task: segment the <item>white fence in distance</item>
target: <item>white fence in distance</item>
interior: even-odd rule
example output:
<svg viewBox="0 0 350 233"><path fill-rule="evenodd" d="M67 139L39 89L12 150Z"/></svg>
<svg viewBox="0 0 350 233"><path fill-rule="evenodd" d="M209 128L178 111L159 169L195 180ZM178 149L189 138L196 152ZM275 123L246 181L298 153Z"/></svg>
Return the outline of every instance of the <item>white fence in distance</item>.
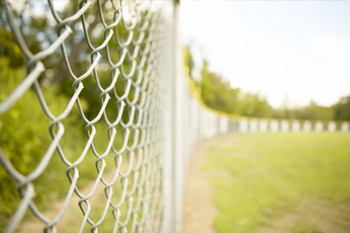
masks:
<svg viewBox="0 0 350 233"><path fill-rule="evenodd" d="M312 132L310 131L318 132L322 132L326 131L330 132L334 132L338 131L343 132L349 132L350 125L348 121L339 122L331 121L325 122L321 121L297 120L288 120L284 119L282 120L272 119L266 120L268 119L244 118L244 117L238 120L238 131L242 133L273 132Z"/></svg>

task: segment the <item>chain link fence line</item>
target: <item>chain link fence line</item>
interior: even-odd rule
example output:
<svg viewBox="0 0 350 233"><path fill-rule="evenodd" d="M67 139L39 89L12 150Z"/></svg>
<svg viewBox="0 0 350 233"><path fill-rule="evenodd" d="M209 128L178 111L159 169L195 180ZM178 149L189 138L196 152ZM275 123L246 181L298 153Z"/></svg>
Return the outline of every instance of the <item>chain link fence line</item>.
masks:
<svg viewBox="0 0 350 233"><path fill-rule="evenodd" d="M271 119L230 119L207 109L190 94L187 75L183 73L182 48L179 37L178 1L68 1L63 3L59 1L0 1L6 29L11 32L18 44L18 51L26 58L26 73L16 85L0 95L0 177L6 171L8 175L17 185L17 189L1 189L2 194L18 192L19 198L3 229L5 233L20 232L151 232L176 233L181 232L183 198L187 167L192 152L203 140L232 131L245 132L309 131L313 128L318 132L326 129L331 132L338 130L349 132L349 122L302 122ZM45 119L36 119L32 124L37 127L43 125L50 131L44 135L50 139L48 144L35 146L43 148L41 154L28 153L35 165L26 170L19 165L26 164L25 157L14 148L9 149L2 139L6 133L1 117L16 118L16 113L12 109L23 110L16 105L27 97L27 93L35 93L34 101L41 106L40 110L28 105L33 111L40 111ZM64 195L59 197L62 201L58 202L53 189L43 194L39 180L47 176L46 182L56 183L55 177L64 177L66 185L62 188ZM47 93L52 91L51 86L57 86L65 91L65 101L50 98ZM39 195L52 197L44 208L35 197ZM2 75L0 84L5 84L15 77ZM26 138L30 143L40 139L36 130L31 138ZM70 128L75 128L84 134L73 133L74 137L64 138L72 132ZM26 127L23 121L17 121L19 131ZM29 229L28 221L37 221L35 228ZM20 132L14 132L12 141L20 140L14 136ZM14 201L13 199L2 199L2 203ZM88 176L89 184L80 181ZM59 172L52 167L62 167ZM93 171L93 177L87 170Z"/></svg>
<svg viewBox="0 0 350 233"><path fill-rule="evenodd" d="M191 153L202 140L227 131L228 120L202 107L190 93L186 76L182 71L181 45L178 36L178 1L87 1L61 3L57 1L9 1L1 0L1 7L7 28L14 36L26 62L26 72L21 81L0 100L0 117L9 115L18 102L26 98L26 92L36 93L35 101L41 106L41 110L46 119L50 142L44 149L44 153L39 155L30 154L37 165L28 172L23 172L15 158L22 155L7 149L5 144L0 145L0 160L2 167L16 183L17 190L4 190L0 192L19 192L20 198L4 229L6 233L18 232L29 219L36 219L42 232L72 232L71 228L60 228L60 224L66 216L72 219L81 217L73 232L157 232L176 233L181 231L182 206L186 169ZM57 211L48 216L47 211L56 202L54 197L46 208L42 207L35 198L39 190L37 181L48 174L54 177L65 177L67 185L64 190L65 195ZM73 140L84 142L77 155L66 149L64 138L72 125L66 122L72 116L76 118L74 127L84 131L84 136ZM59 111L53 111L55 99L48 98L45 93L54 85L61 87L68 83L71 87L68 99ZM88 189L79 184L86 168L95 172ZM51 164L65 167L62 173L50 174ZM72 205L76 206L80 211L69 214ZM102 136L104 146L101 150L98 141ZM40 26L35 15L46 22ZM45 121L37 118L35 124L42 125ZM94 198L98 200L100 208L95 206ZM54 193L38 193L49 196ZM10 79L13 77L1 77L1 79ZM5 133L0 127L1 136ZM18 122L19 127L24 122Z"/></svg>
<svg viewBox="0 0 350 233"><path fill-rule="evenodd" d="M332 133L337 131L345 133L349 131L349 122L345 121L326 121L316 120L294 119L265 119L249 118L243 117L236 120L236 130L242 133L246 133L248 132L253 133L262 132L260 133L269 132L305 132L303 133L312 132L328 132Z"/></svg>

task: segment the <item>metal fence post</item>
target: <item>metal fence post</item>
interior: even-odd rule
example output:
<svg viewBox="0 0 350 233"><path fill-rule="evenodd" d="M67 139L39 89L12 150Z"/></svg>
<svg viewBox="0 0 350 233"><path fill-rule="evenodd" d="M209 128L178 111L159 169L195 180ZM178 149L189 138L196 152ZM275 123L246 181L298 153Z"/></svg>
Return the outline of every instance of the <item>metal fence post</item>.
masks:
<svg viewBox="0 0 350 233"><path fill-rule="evenodd" d="M172 151L173 159L173 222L174 226L173 233L180 233L182 228L182 214L183 196L184 190L183 186L184 182L184 173L183 175L184 167L184 154L187 152L182 138L184 134L183 129L184 123L183 118L183 114L186 114L186 107L181 105L185 103L184 99L187 94L184 89L185 85L182 69L183 68L181 43L179 32L179 1L174 1L174 26L173 28L174 32L173 55L174 59L173 63L174 67L173 74L174 76L172 81L173 83L172 98L172 114L173 118L172 125L173 142L172 143L173 147Z"/></svg>

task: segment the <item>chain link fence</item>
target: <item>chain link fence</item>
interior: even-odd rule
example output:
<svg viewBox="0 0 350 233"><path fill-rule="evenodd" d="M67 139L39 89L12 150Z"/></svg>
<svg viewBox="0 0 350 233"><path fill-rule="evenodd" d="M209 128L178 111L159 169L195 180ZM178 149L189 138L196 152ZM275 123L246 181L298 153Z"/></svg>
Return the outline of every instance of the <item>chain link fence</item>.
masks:
<svg viewBox="0 0 350 233"><path fill-rule="evenodd" d="M183 73L182 48L179 38L178 1L97 1L33 1L1 1L0 40L0 104L0 218L0 232L146 232L181 233L182 210L186 172L191 153L204 140L229 131L245 132L310 131L334 130L349 131L349 122L327 122L327 128L322 122L296 121L290 122L273 119L231 119L213 112L206 108L190 94L187 75Z"/></svg>
<svg viewBox="0 0 350 233"><path fill-rule="evenodd" d="M0 102L0 163L0 174L5 180L2 189L2 203L15 203L13 209L4 205L0 221L5 222L1 227L5 233L21 232L180 232L184 181L190 154L202 140L227 131L228 121L205 109L189 92L187 78L182 72L181 44L178 39L178 3L174 1L33 1L9 1L1 0L2 25L13 37L16 42L11 52L25 61L26 69L18 68L1 77L3 87ZM31 129L29 137L20 136L21 132L27 132L27 126ZM35 148L21 153L20 148L28 146ZM40 127L48 128L48 133L41 134ZM18 75L20 81L10 86ZM15 132L11 134L11 127L16 127ZM24 111L30 112L27 119Z"/></svg>

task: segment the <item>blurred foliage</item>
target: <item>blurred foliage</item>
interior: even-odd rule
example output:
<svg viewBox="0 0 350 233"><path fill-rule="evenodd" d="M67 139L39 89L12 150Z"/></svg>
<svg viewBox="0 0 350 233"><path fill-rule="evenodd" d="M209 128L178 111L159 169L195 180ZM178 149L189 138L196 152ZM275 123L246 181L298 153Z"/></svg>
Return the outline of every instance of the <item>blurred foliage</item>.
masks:
<svg viewBox="0 0 350 233"><path fill-rule="evenodd" d="M193 58L191 53L190 51L190 47L188 46L184 46L183 49L184 64L184 71L189 74L190 77L192 77L192 71L194 64Z"/></svg>
<svg viewBox="0 0 350 233"><path fill-rule="evenodd" d="M202 72L202 81L200 84L201 97L204 103L210 107L223 112L233 113L237 113L239 107L237 104L239 89L232 89L227 81L226 81L214 73L208 70L208 63L204 61Z"/></svg>
<svg viewBox="0 0 350 233"><path fill-rule="evenodd" d="M274 115L275 118L296 119L309 120L333 120L334 118L334 112L332 108L318 105L315 101L311 101L309 105L304 107L296 108L290 108L276 109Z"/></svg>
<svg viewBox="0 0 350 233"><path fill-rule="evenodd" d="M265 97L258 94L248 93L243 92L238 88L232 88L230 83L216 73L209 71L208 64L205 60L203 64L202 75L202 81L196 86L200 89L201 97L202 101L208 106L216 110L227 113L232 114L248 116L263 117L271 117L273 113L273 108L270 106Z"/></svg>
<svg viewBox="0 0 350 233"><path fill-rule="evenodd" d="M268 102L265 96L263 96L258 93L251 93L242 91L240 88L233 88L230 83L218 74L210 70L208 62L204 60L203 64L201 80L196 82L192 77L193 59L189 47L184 47L183 51L184 61L184 70L189 74L191 90L192 93L200 93L200 99L209 107L218 111L230 114L252 117L293 119L312 120L341 120L350 121L350 96L343 97L335 104L329 107L320 105L313 101L311 101L309 105L302 107L296 107L292 108L284 106L277 108L273 108Z"/></svg>
<svg viewBox="0 0 350 233"><path fill-rule="evenodd" d="M335 120L350 120L350 94L349 96L343 97L334 105L332 106L334 110L334 116Z"/></svg>
<svg viewBox="0 0 350 233"><path fill-rule="evenodd" d="M50 121L41 108L37 95L33 89L29 89L9 111L0 116L0 147L16 168L23 174L27 174L33 171L40 161L52 141L49 131ZM57 117L65 108L74 92L72 88L73 79L69 73L59 48L53 54L42 60L46 69L38 79L44 97L51 112ZM9 27L4 13L0 17L0 76L0 101L4 100L20 83L26 77L25 59ZM21 14L22 7L15 7L13 11L16 21L29 49L34 54L47 48L57 39L57 32L52 18L48 20L48 15L34 13L38 6L40 11L49 11L48 6L36 1L28 1L27 8L29 14ZM103 99L99 87L106 88L111 84L116 73L109 63L106 49L98 51L102 54L95 72L83 80L84 88L79 97L85 116L90 120L96 117L101 108ZM34 182L36 193L35 202L41 209L45 209L52 202L66 195L69 183L65 173L67 166L63 163L56 151L50 162L42 175ZM69 161L76 161L81 154L88 140L85 130L85 123L81 118L79 111L76 104L69 115L61 122L64 126L65 132L60 142L64 154ZM73 32L67 39L65 45L68 58L73 74L78 77L85 73L90 66L92 61L90 55L92 51L88 44L79 19L68 24ZM0 233L4 229L20 200L14 179L0 165L0 222ZM104 41L107 35L101 21L98 10L94 7L87 10L85 14L88 26L87 32L94 47L100 46ZM123 24L119 23L116 28L116 32L108 43L111 62L116 63L122 58L123 50L116 40L116 35L123 44L127 40L131 32L135 38L141 37L139 27L127 32ZM96 158L90 147L84 160L78 167L80 176L77 186L81 189L97 177ZM115 90L118 96L124 95L128 84L132 83L127 97L131 102L136 96L135 83L140 72L145 72L147 68L147 62L142 68L138 70L130 77L126 77L122 74L118 74ZM108 127L103 118L95 125L98 136L93 139L94 146L98 153L104 153L109 142ZM145 39L137 46L133 41L128 47L128 54L121 63L122 68L128 75L134 62L130 56L138 46L143 51L146 47L146 38L150 37L147 27L143 35ZM106 110L106 114L111 122L115 120L119 112L120 104L112 92ZM71 1L58 13L63 19L72 15L79 9L78 1ZM120 150L125 132L118 125L116 137L113 144L116 150ZM115 153L110 152L106 158L107 165L106 171L114 168ZM129 118L130 106L126 106L122 118L125 123ZM107 2L103 0L104 16L108 16L114 10L104 8ZM132 128L128 142L132 143L134 135ZM104 18L107 24L113 23L113 18ZM140 17L141 23L146 15L146 10ZM140 56L135 62L140 63ZM1 1L1 11L3 6Z"/></svg>
<svg viewBox="0 0 350 233"><path fill-rule="evenodd" d="M7 113L0 116L0 141L1 149L17 170L24 174L29 174L38 164L45 153L51 141L49 134L48 126L50 122L43 112L34 90L28 90L23 96ZM14 210L19 200L19 194L15 191L16 187L15 182L5 171L1 166L0 171L0 205L4 207L0 209L0 230L4 227L8 220L7 219ZM0 73L2 78L0 80L0 101L4 100L15 88L25 76L25 70L22 68L11 68L9 59L5 57L0 57ZM63 104L66 98L57 96L50 96L59 104ZM38 192L39 200L41 194ZM55 92L51 90L53 94Z"/></svg>
<svg viewBox="0 0 350 233"><path fill-rule="evenodd" d="M49 120L44 118L39 102L36 99L36 95L32 90L28 90L16 105L10 109L7 113L0 116L0 144L3 150L12 163L18 165L17 169L26 174L35 167L37 161L32 155L41 155L45 152L42 144L49 144L49 138L47 137ZM19 81L25 77L25 72L24 68L16 69L9 67L9 62L5 57L0 57L0 66L1 76L6 78L0 79L0 101L4 100L10 92L12 92L19 83ZM41 119L42 124L35 123L40 119Z"/></svg>
<svg viewBox="0 0 350 233"><path fill-rule="evenodd" d="M50 121L44 113L34 90L29 89L8 112L0 116L0 143L1 149L17 170L23 174L29 174L38 165L49 146L52 140L49 133L49 127ZM44 172L38 179L34 181L36 193L35 201L38 205L40 209L44 209L53 201L65 196L69 186L69 181L65 174L67 166L63 164L56 151ZM82 152L87 142L87 137L85 133L85 125L81 118L76 105L67 118L62 121L65 128L65 132L60 142L61 147L66 157L71 161L76 161ZM0 232L4 229L20 200L20 196L16 190L16 182L0 165L0 207ZM0 79L0 101L4 100L22 80L25 76L25 68L11 68L9 60L5 57L0 57L0 71L1 77L6 77ZM68 98L57 90L58 87L54 85L42 89L43 94L51 112L56 116L62 112L69 102ZM82 188L98 175L95 166L96 158L90 149L87 154L85 161L78 166L80 176L78 183L78 187ZM93 142L97 151L102 154L107 146L109 140L106 126L103 126L103 121L95 125L99 136L94 138ZM114 145L116 149L121 148L122 136L119 132ZM107 164L114 164L114 154L110 153L106 160ZM113 168L113 166L108 166L107 170ZM87 104L82 101L83 106Z"/></svg>
<svg viewBox="0 0 350 233"><path fill-rule="evenodd" d="M23 65L24 63L24 57L19 47L16 42L13 34L4 28L0 26L0 51L1 57L7 57L9 62L10 63L6 65L8 66L15 67L19 67ZM2 61L3 64L6 61Z"/></svg>

